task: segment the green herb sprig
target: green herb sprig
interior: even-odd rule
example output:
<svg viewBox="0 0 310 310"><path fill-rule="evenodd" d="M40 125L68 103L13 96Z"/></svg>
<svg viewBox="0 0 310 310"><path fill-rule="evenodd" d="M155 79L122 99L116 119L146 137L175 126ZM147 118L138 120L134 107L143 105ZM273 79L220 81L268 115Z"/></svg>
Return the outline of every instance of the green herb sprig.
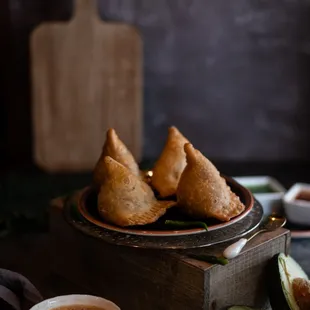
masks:
<svg viewBox="0 0 310 310"><path fill-rule="evenodd" d="M219 257L208 255L203 255L196 254L198 255L192 254L188 256L191 258L192 258L212 264L227 265L229 262L227 258L223 257Z"/></svg>
<svg viewBox="0 0 310 310"><path fill-rule="evenodd" d="M208 227L206 223L199 221L182 221L166 220L165 223L165 225L171 226L179 228L194 227L201 227L208 231Z"/></svg>

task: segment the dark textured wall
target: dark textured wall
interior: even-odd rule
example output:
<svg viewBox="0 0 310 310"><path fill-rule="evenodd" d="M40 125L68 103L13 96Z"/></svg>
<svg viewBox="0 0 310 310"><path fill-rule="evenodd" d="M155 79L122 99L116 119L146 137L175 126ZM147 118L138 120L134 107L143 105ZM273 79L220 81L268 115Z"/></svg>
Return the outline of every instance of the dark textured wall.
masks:
<svg viewBox="0 0 310 310"><path fill-rule="evenodd" d="M145 157L156 157L164 142L167 127L171 124L178 126L191 141L211 158L229 160L274 160L309 159L310 145L310 1L302 0L260 0L190 0L99 0L102 19L123 21L136 25L141 31L144 40L145 58L145 112L144 153ZM13 136L30 133L29 115L28 44L29 33L34 26L44 20L56 20L70 18L72 3L67 1L17 0L10 0L10 4L13 32L13 84L15 88L11 96L11 117L20 123L20 133L16 135L15 128L10 131ZM25 138L20 148L27 158L31 156L31 143ZM19 118L12 115L17 108L24 113Z"/></svg>

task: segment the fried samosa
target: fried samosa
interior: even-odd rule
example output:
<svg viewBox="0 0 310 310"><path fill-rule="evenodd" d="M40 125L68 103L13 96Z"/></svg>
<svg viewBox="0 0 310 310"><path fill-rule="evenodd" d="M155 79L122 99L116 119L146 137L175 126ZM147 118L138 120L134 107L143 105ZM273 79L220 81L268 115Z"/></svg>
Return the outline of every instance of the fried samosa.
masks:
<svg viewBox="0 0 310 310"><path fill-rule="evenodd" d="M187 165L183 172L178 185L177 196L178 205L190 216L197 219L214 218L218 219L222 221L227 221L243 212L245 208L238 196L234 194L226 183L225 179L221 177L219 172L213 164L189 143L184 146L185 154L186 152Z"/></svg>
<svg viewBox="0 0 310 310"><path fill-rule="evenodd" d="M171 207L177 203L174 201L158 201L155 197L151 187L124 166L107 155L103 160L104 169L107 176L101 186L98 198L98 210L103 219L109 222L120 226L143 225L153 223L166 212L167 208Z"/></svg>
<svg viewBox="0 0 310 310"><path fill-rule="evenodd" d="M102 183L105 177L105 173L104 168L105 167L104 160L105 156L109 156L126 167L135 175L139 176L140 172L139 167L131 153L125 145L120 139L113 128L112 128L107 131L106 138L100 157L95 166L93 173L93 182L95 186L99 187Z"/></svg>
<svg viewBox="0 0 310 310"><path fill-rule="evenodd" d="M163 150L159 158L155 164L153 170L153 175L151 180L151 184L154 189L159 193L160 197L164 198L175 195L179 180L182 173L186 165L186 155L184 151L184 146L188 141L179 131L176 127L170 127L168 131L168 136Z"/></svg>

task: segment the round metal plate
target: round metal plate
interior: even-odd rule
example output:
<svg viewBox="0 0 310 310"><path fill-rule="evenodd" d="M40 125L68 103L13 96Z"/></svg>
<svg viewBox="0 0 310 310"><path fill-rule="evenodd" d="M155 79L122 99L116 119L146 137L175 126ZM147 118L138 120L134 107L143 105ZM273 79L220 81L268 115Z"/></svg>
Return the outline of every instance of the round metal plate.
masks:
<svg viewBox="0 0 310 310"><path fill-rule="evenodd" d="M222 229L195 234L178 236L161 237L159 236L155 238L150 236L135 235L118 232L97 226L86 220L79 212L77 207L78 203L79 195L73 199L68 199L64 207L64 215L67 222L75 228L84 234L98 239L111 244L132 247L154 249L185 249L205 247L214 245L232 240L238 237L241 237L257 228L263 217L263 209L257 200L255 200L253 208L248 215L238 222Z"/></svg>
<svg viewBox="0 0 310 310"><path fill-rule="evenodd" d="M195 228L177 229L168 227L164 224L165 220L183 220L188 221L188 217L183 215L179 210L179 208L172 208L168 210L166 214L153 224L131 227L120 227L107 222L99 215L97 207L97 192L90 187L83 189L78 200L77 206L79 211L83 217L93 224L102 228L128 234L148 236L158 237L161 236L178 236L205 233L205 228ZM249 214L253 207L254 203L254 199L251 192L231 178L224 176L226 182L234 193L239 197L241 201L245 206L245 210L239 215L227 222L223 222L213 219L204 220L208 226L208 230L209 232L227 227L240 221Z"/></svg>

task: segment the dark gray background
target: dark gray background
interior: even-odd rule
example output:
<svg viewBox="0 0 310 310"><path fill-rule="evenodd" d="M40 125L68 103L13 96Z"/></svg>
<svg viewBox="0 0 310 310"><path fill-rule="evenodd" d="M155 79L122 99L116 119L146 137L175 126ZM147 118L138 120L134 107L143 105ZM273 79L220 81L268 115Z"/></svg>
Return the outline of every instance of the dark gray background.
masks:
<svg viewBox="0 0 310 310"><path fill-rule="evenodd" d="M232 0L99 0L102 19L127 22L137 26L143 35L145 68L144 110L144 158L156 158L164 142L168 126L175 125L200 149L210 158L218 160L249 161L308 160L310 153L310 102L310 1L284 0ZM72 13L72 1L10 0L12 39L12 82L16 90L10 93L11 111L23 111L23 117L10 116L20 123L19 132L11 126L11 136L27 135L22 145L13 146L31 158L31 132L29 122L31 103L29 91L28 48L29 32L41 21L68 19Z"/></svg>

